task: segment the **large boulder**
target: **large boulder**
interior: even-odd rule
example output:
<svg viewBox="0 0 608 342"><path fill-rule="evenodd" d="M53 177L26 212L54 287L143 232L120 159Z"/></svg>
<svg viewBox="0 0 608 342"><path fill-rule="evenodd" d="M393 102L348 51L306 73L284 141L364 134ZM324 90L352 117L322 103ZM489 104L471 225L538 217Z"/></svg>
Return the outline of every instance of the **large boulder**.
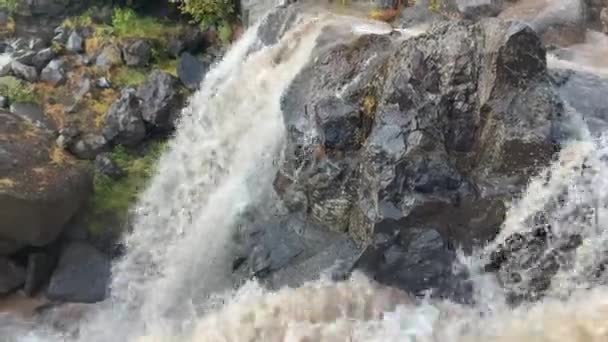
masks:
<svg viewBox="0 0 608 342"><path fill-rule="evenodd" d="M45 295L51 300L65 302L69 302L92 303L104 300L106 296L110 274L110 262L107 256L106 256L93 247L83 242L70 242L63 250L60 256L58 264L52 276L47 290Z"/></svg>
<svg viewBox="0 0 608 342"><path fill-rule="evenodd" d="M176 121L181 111L182 103L182 96L180 92L180 87L179 80L170 74L159 70L154 70L149 76L144 83L139 86L136 95L141 101L141 113L143 120L155 128L164 131L173 129Z"/></svg>
<svg viewBox="0 0 608 342"><path fill-rule="evenodd" d="M21 286L25 281L25 270L7 258L0 256L0 295L7 294Z"/></svg>
<svg viewBox="0 0 608 342"><path fill-rule="evenodd" d="M427 34L403 40L394 40L391 35L365 35L340 44L326 36L328 44L316 47L310 62L297 76L283 95L281 105L287 130L284 158L274 186L292 211L306 216L309 221L337 231L346 232L363 245L375 240L376 228L386 220L393 220L394 233L405 237L412 228L417 228L421 237L425 232L420 227L437 230L446 245L468 249L493 239L503 221L507 203L554 154L563 106L547 74L544 48L539 38L528 26L488 18L480 22L441 22L433 25ZM400 285L409 290L419 290L404 280ZM449 251L437 261L449 264Z"/></svg>
<svg viewBox="0 0 608 342"><path fill-rule="evenodd" d="M46 48L37 52L32 59L32 65L36 67L38 71L39 70L43 70L47 65L56 55L52 48Z"/></svg>
<svg viewBox="0 0 608 342"><path fill-rule="evenodd" d="M106 118L106 125L103 131L104 138L109 142L115 144L119 144L127 146L135 146L143 140L146 134L146 129L142 114L141 101L136 95L135 89L131 88L127 88L122 91L121 96L109 109Z"/></svg>
<svg viewBox="0 0 608 342"><path fill-rule="evenodd" d="M42 246L54 241L68 221L87 200L92 191L92 175L87 165L78 162L55 145L53 133L43 127L37 126L34 119L6 112L0 112L0 150L2 150L2 158L9 162L0 167L0 208L0 240L5 245L3 249L8 250L25 245Z"/></svg>
<svg viewBox="0 0 608 342"><path fill-rule="evenodd" d="M148 41L140 39L130 41L125 44L122 50L122 54L124 61L127 66L134 67L142 67L148 65L152 56L152 46Z"/></svg>

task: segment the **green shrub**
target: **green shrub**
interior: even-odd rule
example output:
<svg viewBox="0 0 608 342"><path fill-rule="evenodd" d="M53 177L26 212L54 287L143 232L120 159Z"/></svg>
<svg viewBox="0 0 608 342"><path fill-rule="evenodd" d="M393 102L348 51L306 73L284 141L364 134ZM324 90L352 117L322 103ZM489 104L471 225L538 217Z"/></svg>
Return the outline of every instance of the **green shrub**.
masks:
<svg viewBox="0 0 608 342"><path fill-rule="evenodd" d="M149 180L154 174L156 164L162 153L166 145L164 142L154 142L149 145L146 153L142 155L132 152L121 146L117 146L111 154L111 158L119 167L125 171L125 176L117 180L112 179L102 174L96 174L94 181L94 193L91 205L91 212L92 218L89 218L92 232L99 232L100 229L104 229L103 223L107 216L112 216L124 223L129 213L130 207L136 202L139 195L145 188Z"/></svg>
<svg viewBox="0 0 608 342"><path fill-rule="evenodd" d="M0 78L0 95L7 97L10 103L19 102L39 102L39 97L35 91L32 85L26 83L12 76L5 76Z"/></svg>
<svg viewBox="0 0 608 342"><path fill-rule="evenodd" d="M135 87L139 85L145 81L146 77L146 72L142 69L132 68L125 66L121 66L113 72L112 82L121 87L131 86Z"/></svg>
<svg viewBox="0 0 608 342"><path fill-rule="evenodd" d="M0 8L5 10L12 14L13 13L14 13L18 10L20 2L20 0L0 0Z"/></svg>
<svg viewBox="0 0 608 342"><path fill-rule="evenodd" d="M117 8L113 14L112 23L115 35L119 38L145 38L165 41L170 36L179 29L179 26L169 22L164 22L158 19L150 17L140 16L132 9L128 8Z"/></svg>
<svg viewBox="0 0 608 342"><path fill-rule="evenodd" d="M230 43L233 34L233 30L232 27L229 22L225 21L222 21L218 28L218 37L222 43L226 44Z"/></svg>
<svg viewBox="0 0 608 342"><path fill-rule="evenodd" d="M192 16L195 21L205 28L214 25L219 25L225 21L231 22L234 18L235 12L235 7L234 0L177 0L173 2L180 2L180 7L183 12Z"/></svg>

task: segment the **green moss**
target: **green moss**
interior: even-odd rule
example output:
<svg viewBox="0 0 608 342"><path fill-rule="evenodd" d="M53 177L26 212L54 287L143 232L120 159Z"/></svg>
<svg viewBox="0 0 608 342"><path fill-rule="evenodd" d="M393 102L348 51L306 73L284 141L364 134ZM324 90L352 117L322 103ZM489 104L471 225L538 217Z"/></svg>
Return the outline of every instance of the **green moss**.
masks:
<svg viewBox="0 0 608 342"><path fill-rule="evenodd" d="M147 72L146 69L135 68L131 68L126 66L121 66L115 70L112 80L114 84L122 88L122 87L131 86L135 87L139 85L145 81Z"/></svg>
<svg viewBox="0 0 608 342"><path fill-rule="evenodd" d="M0 78L0 95L8 98L9 102L13 103L16 102L40 102L40 97L34 90L33 86L18 79L12 76L5 76Z"/></svg>
<svg viewBox="0 0 608 342"><path fill-rule="evenodd" d="M125 222L128 215L129 209L136 201L139 195L145 188L149 180L154 174L156 164L166 146L165 142L158 141L150 144L147 149L146 153L142 155L128 150L121 146L117 146L111 154L111 159L120 167L125 171L125 176L117 180L114 180L102 174L96 174L94 182L94 196L90 205L91 211L89 221L90 229L92 233L98 233L105 228L106 218L111 217L116 219L120 222Z"/></svg>

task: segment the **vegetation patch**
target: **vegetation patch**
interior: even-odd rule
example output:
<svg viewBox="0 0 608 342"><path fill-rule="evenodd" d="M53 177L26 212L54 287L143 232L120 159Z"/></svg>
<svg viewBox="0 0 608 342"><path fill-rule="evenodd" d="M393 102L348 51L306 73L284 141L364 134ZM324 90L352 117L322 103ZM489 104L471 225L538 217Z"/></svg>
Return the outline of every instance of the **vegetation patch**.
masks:
<svg viewBox="0 0 608 342"><path fill-rule="evenodd" d="M127 8L119 8L115 10L112 20L112 24L114 33L119 39L136 38L141 38L153 40L159 40L165 42L181 30L181 26L173 22L161 20L156 18L141 16L136 13L133 9Z"/></svg>
<svg viewBox="0 0 608 342"><path fill-rule="evenodd" d="M16 102L39 102L40 97L35 90L33 86L27 83L12 76L4 76L0 78L0 95L8 98L9 102L13 103Z"/></svg>
<svg viewBox="0 0 608 342"><path fill-rule="evenodd" d="M0 9L4 9L5 10L9 13L11 14L15 13L19 9L20 1L21 0L0 0Z"/></svg>
<svg viewBox="0 0 608 342"><path fill-rule="evenodd" d="M130 86L136 87L141 84L145 81L147 72L146 69L136 68L131 68L126 66L122 66L117 68L113 71L113 76L111 79L114 84L119 87L123 87Z"/></svg>
<svg viewBox="0 0 608 342"><path fill-rule="evenodd" d="M111 154L111 158L119 167L125 171L125 176L117 180L112 179L104 175L96 173L94 183L94 193L91 205L91 217L89 221L91 232L96 233L102 232L105 228L103 223L105 217L110 216L116 218L120 222L125 222L128 216L129 209L136 201L141 191L145 189L148 181L155 172L155 166L163 151L166 145L163 141L150 143L145 154L136 153L118 145Z"/></svg>
<svg viewBox="0 0 608 342"><path fill-rule="evenodd" d="M181 10L185 13L190 14L196 23L200 24L202 28L207 28L212 25L216 25L220 26L224 23L231 23L235 18L235 2L231 0L173 0L173 2L178 2Z"/></svg>

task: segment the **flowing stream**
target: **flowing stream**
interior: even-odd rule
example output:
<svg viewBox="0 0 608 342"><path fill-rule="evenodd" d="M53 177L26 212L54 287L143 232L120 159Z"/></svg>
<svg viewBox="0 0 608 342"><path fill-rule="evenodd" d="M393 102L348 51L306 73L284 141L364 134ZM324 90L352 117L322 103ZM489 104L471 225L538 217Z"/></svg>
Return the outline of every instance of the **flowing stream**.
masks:
<svg viewBox="0 0 608 342"><path fill-rule="evenodd" d="M251 281L234 290L233 285L239 282L230 271L231 237L242 215L260 203L272 201L272 183L284 136L280 104L281 94L308 60L322 29L330 24L348 28L354 35L386 30L386 26L368 21L328 14L305 15L273 46L262 46L256 27L249 29L207 76L201 88L191 99L168 150L159 162L158 171L136 207L133 233L127 238L127 255L114 266L111 299L97 305L76 324L76 333L38 325L35 329L24 322L0 322L1 341L151 341L299 341L608 341L608 288L603 287L604 280L591 277L588 271L608 258L608 136L594 137L581 125L581 139L565 145L556 162L530 183L528 189L509 211L500 236L487 247L461 259L470 269L476 286L475 305L465 306L446 301L414 299L402 292L375 284L359 273L339 283L324 279L296 288L287 288L272 292ZM556 276L548 295L541 301L513 308L509 306L502 288L492 279L479 271L489 255L510 233L531 231L528 218L540 211L545 212L558 240L576 231L583 239L582 248Z"/></svg>

